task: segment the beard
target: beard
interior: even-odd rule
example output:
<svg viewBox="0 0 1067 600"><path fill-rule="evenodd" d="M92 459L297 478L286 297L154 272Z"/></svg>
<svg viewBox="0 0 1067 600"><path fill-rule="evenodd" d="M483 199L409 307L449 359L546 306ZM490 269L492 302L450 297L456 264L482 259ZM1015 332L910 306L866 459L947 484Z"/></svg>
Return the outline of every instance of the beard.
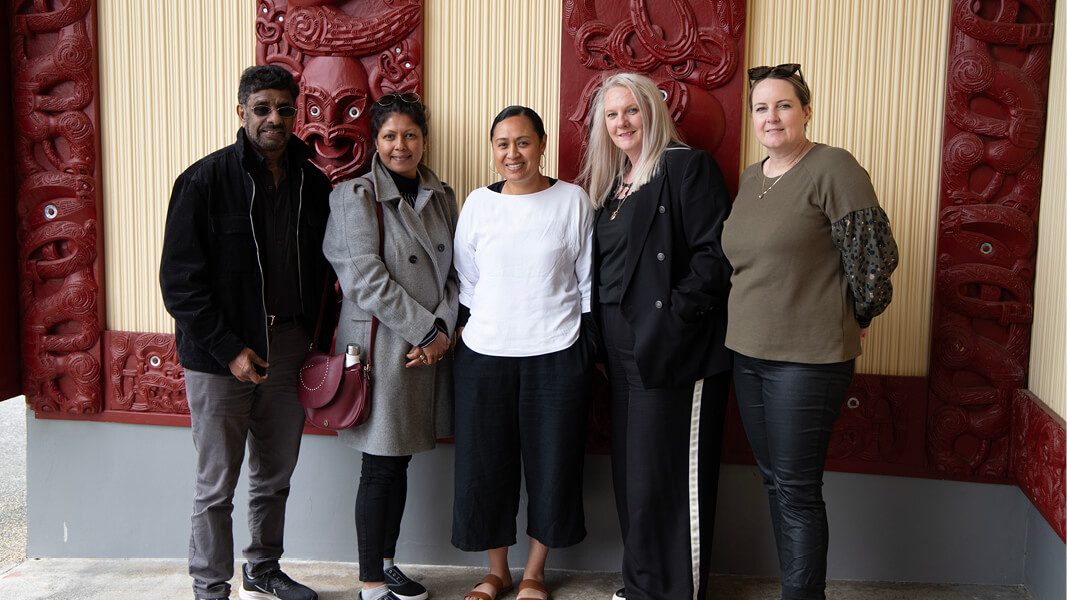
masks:
<svg viewBox="0 0 1067 600"><path fill-rule="evenodd" d="M287 131L282 127L273 127L264 125L260 127L256 132L247 132L249 138L254 146L261 151L272 152L284 149L292 133ZM270 135L277 132L283 135Z"/></svg>

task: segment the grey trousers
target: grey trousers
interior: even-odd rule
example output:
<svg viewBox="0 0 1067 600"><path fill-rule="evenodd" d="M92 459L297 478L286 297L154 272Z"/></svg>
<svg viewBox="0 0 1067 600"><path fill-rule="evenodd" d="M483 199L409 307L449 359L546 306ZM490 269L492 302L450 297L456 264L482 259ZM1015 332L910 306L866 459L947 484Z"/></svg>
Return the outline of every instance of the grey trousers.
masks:
<svg viewBox="0 0 1067 600"><path fill-rule="evenodd" d="M253 576L258 576L276 567L283 552L283 534L286 503L290 487L290 479L297 462L305 414L297 399L297 374L307 349L308 338L299 325L289 324L272 329L266 381L258 385L239 381L230 375L221 375L185 370L186 389L192 420L192 435L197 454L196 476L189 555L189 571L194 580L194 593L200 598L227 598L234 559L232 524L233 499L247 444L249 457L249 499L248 522L251 540L243 553Z"/></svg>

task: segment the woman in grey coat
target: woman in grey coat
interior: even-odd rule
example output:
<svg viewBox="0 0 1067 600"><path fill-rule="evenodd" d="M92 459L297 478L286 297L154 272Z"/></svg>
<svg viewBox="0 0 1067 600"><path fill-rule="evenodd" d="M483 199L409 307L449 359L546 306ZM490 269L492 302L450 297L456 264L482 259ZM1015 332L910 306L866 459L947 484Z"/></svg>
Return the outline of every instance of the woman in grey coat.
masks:
<svg viewBox="0 0 1067 600"><path fill-rule="evenodd" d="M344 298L337 331L337 347L358 343L367 361L372 316L379 320L372 362L371 418L361 426L339 432L340 441L362 452L362 467L355 509L362 599L423 600L429 596L423 586L407 578L393 563L406 496L406 470L412 454L434 448L436 438L452 434L452 398L450 336L457 317L457 277L452 265L453 240L458 214L453 190L421 163L427 131L425 109L415 94L387 94L371 108L371 131L377 147L369 174L338 185L330 196L331 213L322 249L338 275ZM384 251L379 254L377 203L383 210Z"/></svg>

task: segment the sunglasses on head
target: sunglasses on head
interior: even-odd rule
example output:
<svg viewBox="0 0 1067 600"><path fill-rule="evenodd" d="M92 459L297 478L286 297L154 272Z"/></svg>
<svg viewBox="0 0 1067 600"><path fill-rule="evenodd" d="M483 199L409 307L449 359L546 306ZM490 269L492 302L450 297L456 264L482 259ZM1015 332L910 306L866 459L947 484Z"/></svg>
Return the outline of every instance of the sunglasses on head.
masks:
<svg viewBox="0 0 1067 600"><path fill-rule="evenodd" d="M419 94L412 92L408 92L404 93L391 93L384 95L377 100L377 104L381 106L389 106L398 102L413 104L419 102L421 98L420 98Z"/></svg>
<svg viewBox="0 0 1067 600"><path fill-rule="evenodd" d="M296 106L286 105L275 107L263 104L253 106L250 110L256 117L267 117L272 111L284 118L291 118L295 116L297 112Z"/></svg>
<svg viewBox="0 0 1067 600"><path fill-rule="evenodd" d="M799 78L800 82L805 83L801 70L801 65L796 63L786 63L774 66L759 66L748 69L748 76L750 83L764 79L768 77L783 78L788 78L795 75Z"/></svg>

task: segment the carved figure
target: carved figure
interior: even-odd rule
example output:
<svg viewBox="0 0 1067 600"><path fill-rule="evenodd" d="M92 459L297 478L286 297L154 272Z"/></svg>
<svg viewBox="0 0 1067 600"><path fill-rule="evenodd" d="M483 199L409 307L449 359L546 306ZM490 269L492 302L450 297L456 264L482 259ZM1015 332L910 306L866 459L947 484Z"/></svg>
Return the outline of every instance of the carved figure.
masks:
<svg viewBox="0 0 1067 600"><path fill-rule="evenodd" d="M99 301L96 160L97 146L94 102L96 91L95 46L92 30L92 0L70 0L61 4L25 0L13 3L13 28L14 100L19 182L20 300L24 311L22 341L24 363L24 388L29 404L38 412L92 413L101 410L99 345L102 329Z"/></svg>
<svg viewBox="0 0 1067 600"><path fill-rule="evenodd" d="M301 85L302 96L299 117L294 133L310 145L316 154L312 160L335 184L366 170L370 153L368 134L369 105L387 92L420 92L422 76L421 70L422 0L260 0L257 16L257 64L279 64L292 71Z"/></svg>
<svg viewBox="0 0 1067 600"><path fill-rule="evenodd" d="M648 75L660 88L675 120L689 144L712 152L728 177L730 190L736 189L738 137L732 132L730 143L722 145L727 132L725 115L740 108L740 103L731 94L740 95L741 80L734 77L742 54L741 41L744 29L745 3L734 0L717 0L713 2L694 2L690 0L630 0L627 4L598 3L594 0L571 0L564 2L563 33L572 40L573 54L565 52L562 73L562 114L566 115L559 132L565 143L561 145L560 174L565 179L574 178L574 168L584 147L589 101L601 79L598 72L635 71Z"/></svg>
<svg viewBox="0 0 1067 600"><path fill-rule="evenodd" d="M1042 135L1044 131L1053 7L1047 0L1011 0L1002 2L955 2L947 84L945 146L935 299L927 449L933 466L941 473L957 477L1003 479L1010 475L1008 453L1014 391L1024 386L1032 315L1033 256L1036 241L1034 216L1040 196Z"/></svg>

